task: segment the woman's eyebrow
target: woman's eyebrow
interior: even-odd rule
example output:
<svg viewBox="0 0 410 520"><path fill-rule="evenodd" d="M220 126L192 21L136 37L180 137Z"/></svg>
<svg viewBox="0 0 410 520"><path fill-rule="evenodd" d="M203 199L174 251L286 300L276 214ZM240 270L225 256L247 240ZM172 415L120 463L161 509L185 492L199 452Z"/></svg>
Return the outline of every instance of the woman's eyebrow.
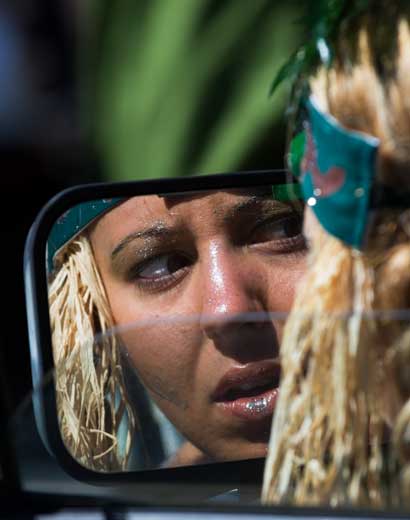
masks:
<svg viewBox="0 0 410 520"><path fill-rule="evenodd" d="M261 208L264 210L274 211L280 213L287 212L290 208L283 203L276 200L271 197L255 195L240 201L229 208L224 215L224 219L225 223L229 223L242 214L249 214L250 211L254 211Z"/></svg>
<svg viewBox="0 0 410 520"><path fill-rule="evenodd" d="M167 226L162 222L157 222L151 226L142 230L137 231L131 233L122 239L119 243L114 249L111 254L111 259L114 260L121 251L129 244L135 240L139 239L143 239L159 238L161 239L174 237L177 232L176 228Z"/></svg>

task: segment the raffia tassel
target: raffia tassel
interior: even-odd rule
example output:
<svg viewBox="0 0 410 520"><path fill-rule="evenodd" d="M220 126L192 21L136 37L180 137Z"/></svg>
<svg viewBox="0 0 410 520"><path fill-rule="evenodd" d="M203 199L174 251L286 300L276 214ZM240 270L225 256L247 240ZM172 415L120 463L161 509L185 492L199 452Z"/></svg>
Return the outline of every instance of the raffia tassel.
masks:
<svg viewBox="0 0 410 520"><path fill-rule="evenodd" d="M286 326L281 351L283 378L274 418L264 479L263 498L264 503L323 504L354 504L369 505L375 502L382 504L385 499L380 489L381 474L384 470L381 452L382 411L378 394L381 382L377 355L369 347L377 329L375 322L367 316L374 303L374 272L364 256L346 247L334 238L328 236L320 241L320 256L314 251L313 256L317 255L301 288ZM372 448L369 453L369 423L375 431Z"/></svg>
<svg viewBox="0 0 410 520"><path fill-rule="evenodd" d="M263 498L264 503L321 504L374 507L410 506L410 407L408 373L410 362L410 330L408 320L398 319L394 312L398 303L408 307L410 245L406 243L396 246L382 256L376 252L370 255L356 252L321 231L316 238L317 247L311 252L313 260L286 326L281 351L283 377L273 423L264 479ZM389 450L383 449L386 425L391 425L392 431ZM334 259L329 268L328 258Z"/></svg>

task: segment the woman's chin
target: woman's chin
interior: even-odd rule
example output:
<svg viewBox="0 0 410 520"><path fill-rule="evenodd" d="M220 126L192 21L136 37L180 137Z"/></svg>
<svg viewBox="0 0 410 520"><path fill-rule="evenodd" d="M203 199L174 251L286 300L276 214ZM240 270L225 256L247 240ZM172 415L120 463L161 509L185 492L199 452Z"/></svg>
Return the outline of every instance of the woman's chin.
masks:
<svg viewBox="0 0 410 520"><path fill-rule="evenodd" d="M260 458L264 458L267 456L268 448L268 441L264 442L244 442L243 440L236 443L232 440L229 447L224 446L217 449L211 459L216 462L222 462Z"/></svg>
<svg viewBox="0 0 410 520"><path fill-rule="evenodd" d="M257 445L252 445L249 450L249 456L247 457L246 458L250 459L255 458L264 458L267 456L268 450L268 443L266 442L267 443L255 444ZM241 459L243 459L246 457L242 455Z"/></svg>

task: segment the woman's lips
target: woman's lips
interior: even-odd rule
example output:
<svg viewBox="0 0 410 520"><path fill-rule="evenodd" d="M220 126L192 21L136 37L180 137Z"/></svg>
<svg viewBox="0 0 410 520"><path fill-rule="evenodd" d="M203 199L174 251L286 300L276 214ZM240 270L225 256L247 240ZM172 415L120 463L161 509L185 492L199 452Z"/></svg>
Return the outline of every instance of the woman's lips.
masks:
<svg viewBox="0 0 410 520"><path fill-rule="evenodd" d="M278 395L278 388L264 392L260 395L249 398L239 398L232 401L227 401L218 403L219 406L229 413L246 420L260 420L272 416Z"/></svg>
<svg viewBox="0 0 410 520"><path fill-rule="evenodd" d="M280 365L276 360L251 363L241 367L232 368L223 376L212 395L212 400L225 412L247 420L259 420L267 417L272 416L278 395L278 390L280 374Z"/></svg>

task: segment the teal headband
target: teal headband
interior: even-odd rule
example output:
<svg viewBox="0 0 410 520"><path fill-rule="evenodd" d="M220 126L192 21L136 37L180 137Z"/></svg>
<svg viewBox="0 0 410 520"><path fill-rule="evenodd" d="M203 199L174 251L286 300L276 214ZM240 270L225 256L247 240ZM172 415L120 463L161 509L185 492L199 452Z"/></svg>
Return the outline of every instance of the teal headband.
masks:
<svg viewBox="0 0 410 520"><path fill-rule="evenodd" d="M359 249L363 247L367 228L371 193L376 171L375 164L379 141L374 137L358 132L346 130L331 116L321 112L311 97L306 103L308 118L303 131L292 140L290 150L290 166L292 171L300 180L304 200L311 207L322 226L327 232L355 248Z"/></svg>
<svg viewBox="0 0 410 520"><path fill-rule="evenodd" d="M104 199L82 203L75 206L62 215L55 223L52 228L47 243L47 263L49 272L52 272L54 259L56 254L61 248L75 237L97 218L101 216L105 213L125 200L122 198L114 198L110 199Z"/></svg>

